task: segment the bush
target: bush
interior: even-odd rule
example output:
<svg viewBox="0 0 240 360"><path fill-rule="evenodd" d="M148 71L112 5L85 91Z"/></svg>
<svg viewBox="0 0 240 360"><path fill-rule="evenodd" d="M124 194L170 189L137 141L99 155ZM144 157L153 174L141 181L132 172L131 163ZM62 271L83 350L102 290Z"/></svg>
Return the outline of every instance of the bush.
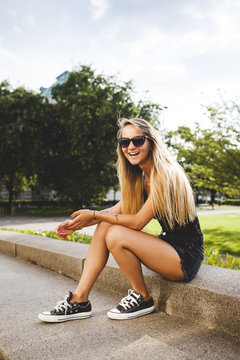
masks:
<svg viewBox="0 0 240 360"><path fill-rule="evenodd" d="M227 199L222 201L222 205L227 205L240 206L240 199Z"/></svg>
<svg viewBox="0 0 240 360"><path fill-rule="evenodd" d="M222 267L225 268L237 270L240 270L240 259L236 258L235 258L227 253L226 254L226 259L224 259L222 255L217 251L213 251L212 249L205 249L205 254L206 260L203 261L204 264Z"/></svg>
<svg viewBox="0 0 240 360"><path fill-rule="evenodd" d="M28 230L22 230L10 228L0 228L0 230L11 231L20 233L24 233L34 235L52 238L62 240L54 231L39 231L39 232ZM64 240L69 241L81 243L90 244L92 240L92 237L84 233L82 234L76 233L74 233L70 235Z"/></svg>

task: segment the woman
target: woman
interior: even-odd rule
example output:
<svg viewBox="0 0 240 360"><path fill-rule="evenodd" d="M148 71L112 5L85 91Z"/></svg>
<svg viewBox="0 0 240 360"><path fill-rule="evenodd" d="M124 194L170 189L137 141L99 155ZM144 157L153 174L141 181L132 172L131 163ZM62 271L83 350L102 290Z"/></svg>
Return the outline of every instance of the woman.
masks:
<svg viewBox="0 0 240 360"><path fill-rule="evenodd" d="M89 317L91 313L91 304L88 298L91 289L107 262L110 251L120 268L130 282L132 287L127 296L121 300L118 306L107 313L108 317L114 319L130 319L150 313L154 311L154 305L153 300L146 287L141 268L141 262L150 269L167 279L177 281L191 281L196 275L203 259L203 238L196 214L193 193L185 173L177 162L170 154L151 124L142 119L121 119L119 123L118 142L118 160L117 164L122 196L122 200L114 206L104 211L81 210L74 212L71 216L74 220L65 222L59 225L57 233L63 238L75 231L94 224L98 224L85 262L83 272L76 290L65 297L63 301L58 302L56 306L52 311L38 314L40 320L50 322L58 322ZM144 227L153 217L157 218L163 230L161 234L157 237L141 231Z"/></svg>

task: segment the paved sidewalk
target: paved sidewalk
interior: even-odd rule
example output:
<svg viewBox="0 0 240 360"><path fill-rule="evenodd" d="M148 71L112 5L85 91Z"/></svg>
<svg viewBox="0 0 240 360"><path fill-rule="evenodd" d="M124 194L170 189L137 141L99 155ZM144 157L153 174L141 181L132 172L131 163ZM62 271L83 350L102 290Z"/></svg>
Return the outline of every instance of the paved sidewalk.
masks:
<svg viewBox="0 0 240 360"><path fill-rule="evenodd" d="M198 215L210 216L215 215L232 214L240 214L240 207L235 207L237 208L225 209L220 209L222 208L216 209L210 209L212 208L205 209L203 208L197 211Z"/></svg>
<svg viewBox="0 0 240 360"><path fill-rule="evenodd" d="M42 217L20 216L14 216L16 217L8 216L3 216L5 217L0 217L0 227L14 228L24 230L28 229L34 231L54 231L59 224L69 218L65 217L46 217L42 218ZM77 231L81 233L86 233L90 235L93 235L96 225L95 225L82 229L84 230Z"/></svg>
<svg viewBox="0 0 240 360"><path fill-rule="evenodd" d="M48 310L66 295L68 290L73 290L76 285L75 281L53 272L15 258L0 254L0 291L0 359L23 360L70 360L85 359L108 360L112 359L121 360L125 359L164 360L191 360L204 359L239 360L240 348L240 343L237 339L219 331L205 328L190 320L182 319L159 312L129 321L116 321L108 319L106 315L108 309L114 307L119 301L119 295L107 293L95 287L91 293L90 299L93 306L93 318L57 324L49 324L38 321L37 315L40 311Z"/></svg>

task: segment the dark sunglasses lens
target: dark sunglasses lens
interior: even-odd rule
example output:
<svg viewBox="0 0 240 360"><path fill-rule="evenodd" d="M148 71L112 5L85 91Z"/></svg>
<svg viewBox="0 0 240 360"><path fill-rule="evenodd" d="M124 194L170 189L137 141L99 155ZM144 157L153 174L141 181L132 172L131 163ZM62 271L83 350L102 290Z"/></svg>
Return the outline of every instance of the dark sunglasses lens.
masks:
<svg viewBox="0 0 240 360"><path fill-rule="evenodd" d="M143 146L143 145L145 142L145 137L143 136L141 137L136 137L132 139L132 141L134 145L134 146L139 147Z"/></svg>
<svg viewBox="0 0 240 360"><path fill-rule="evenodd" d="M118 141L122 149L123 148L127 148L132 140L132 144L133 143L135 147L139 147L143 146L143 145L145 142L145 136L137 136L131 139L125 138L127 139L119 139Z"/></svg>
<svg viewBox="0 0 240 360"><path fill-rule="evenodd" d="M122 148L127 148L129 146L130 142L130 140L126 140L128 139L124 140L120 140L119 143Z"/></svg>

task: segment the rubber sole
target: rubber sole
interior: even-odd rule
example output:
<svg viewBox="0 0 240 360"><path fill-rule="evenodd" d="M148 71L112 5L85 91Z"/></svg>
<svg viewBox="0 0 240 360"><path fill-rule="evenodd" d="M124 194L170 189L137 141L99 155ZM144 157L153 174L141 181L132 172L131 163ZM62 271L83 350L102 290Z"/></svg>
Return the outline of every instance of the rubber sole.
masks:
<svg viewBox="0 0 240 360"><path fill-rule="evenodd" d="M131 313L119 313L109 310L111 311L108 311L107 315L110 319L119 320L126 320L135 318L146 315L153 312L155 309L153 305L152 307L144 309Z"/></svg>
<svg viewBox="0 0 240 360"><path fill-rule="evenodd" d="M39 312L38 319L45 322L56 323L68 321L74 320L78 320L88 318L91 316L92 312L87 312L83 313L68 315L58 315L60 316L55 315L40 313Z"/></svg>

